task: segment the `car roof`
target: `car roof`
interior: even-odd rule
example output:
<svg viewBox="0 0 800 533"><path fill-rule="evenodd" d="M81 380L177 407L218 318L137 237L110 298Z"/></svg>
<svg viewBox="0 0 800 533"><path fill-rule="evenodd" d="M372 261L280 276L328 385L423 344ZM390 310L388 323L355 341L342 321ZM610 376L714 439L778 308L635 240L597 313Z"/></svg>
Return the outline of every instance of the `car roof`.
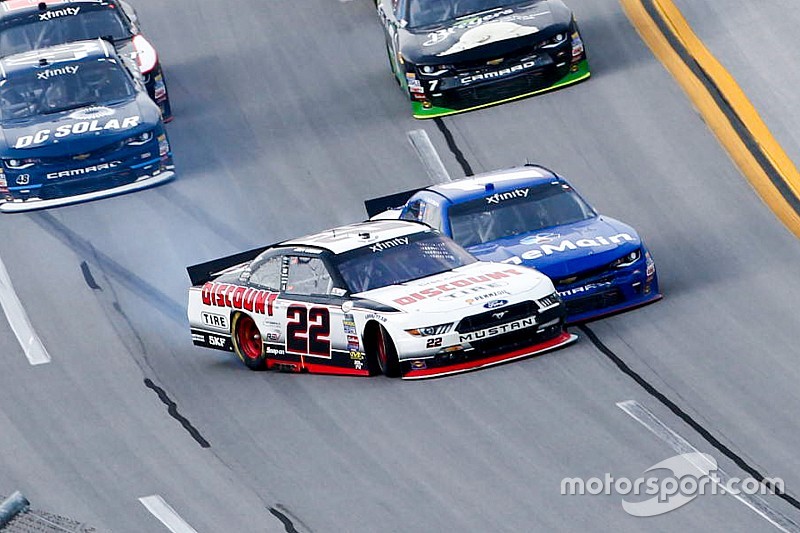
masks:
<svg viewBox="0 0 800 533"><path fill-rule="evenodd" d="M79 41L11 55L0 59L0 76L6 78L14 74L44 67L55 68L63 67L65 64L92 61L100 58L116 56L113 45L101 39L85 41Z"/></svg>
<svg viewBox="0 0 800 533"><path fill-rule="evenodd" d="M489 172L429 187L425 190L433 191L454 203L462 203L487 196L491 194L512 191L524 187L530 187L550 183L555 180L563 180L555 173L544 167L530 164L520 167Z"/></svg>
<svg viewBox="0 0 800 533"><path fill-rule="evenodd" d="M432 231L430 227L414 221L396 220L377 220L364 222L342 226L314 234L286 241L280 244L281 247L290 246L311 247L329 251L335 254L340 254L380 242L403 237L410 235Z"/></svg>
<svg viewBox="0 0 800 533"><path fill-rule="evenodd" d="M44 12L47 11L56 12L60 9L71 7L89 6L93 7L106 5L110 8L114 8L115 4L107 0L0 0L0 20L18 17L24 17L40 11ZM41 3L45 3L46 9L42 11L39 7Z"/></svg>

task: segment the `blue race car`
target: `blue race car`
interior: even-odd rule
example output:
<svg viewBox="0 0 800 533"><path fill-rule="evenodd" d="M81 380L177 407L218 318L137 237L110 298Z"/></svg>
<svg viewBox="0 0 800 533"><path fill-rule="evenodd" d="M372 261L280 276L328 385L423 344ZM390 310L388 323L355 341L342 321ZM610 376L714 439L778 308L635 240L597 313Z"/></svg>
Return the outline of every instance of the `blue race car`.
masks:
<svg viewBox="0 0 800 533"><path fill-rule="evenodd" d="M421 221L449 236L481 260L523 265L536 268L551 278L567 307L569 323L585 322L661 299L655 265L651 255L634 229L614 219L600 215L559 175L541 166L528 165L520 168L488 173L473 177L366 201L369 216L375 218L396 218Z"/></svg>
<svg viewBox="0 0 800 533"><path fill-rule="evenodd" d="M151 99L129 58L119 56L111 44L101 39L67 44L9 56L0 60L0 198L0 212L18 212L74 203L140 189L170 180L174 175L172 155L158 105Z"/></svg>

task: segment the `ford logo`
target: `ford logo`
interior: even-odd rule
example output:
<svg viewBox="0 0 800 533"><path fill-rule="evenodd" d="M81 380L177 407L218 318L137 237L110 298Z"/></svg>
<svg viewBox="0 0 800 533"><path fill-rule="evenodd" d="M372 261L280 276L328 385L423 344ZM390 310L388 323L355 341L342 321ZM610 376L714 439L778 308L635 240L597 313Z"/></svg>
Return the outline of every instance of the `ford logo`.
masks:
<svg viewBox="0 0 800 533"><path fill-rule="evenodd" d="M509 302L505 300L494 300L484 304L484 308L491 309L495 309L504 306Z"/></svg>

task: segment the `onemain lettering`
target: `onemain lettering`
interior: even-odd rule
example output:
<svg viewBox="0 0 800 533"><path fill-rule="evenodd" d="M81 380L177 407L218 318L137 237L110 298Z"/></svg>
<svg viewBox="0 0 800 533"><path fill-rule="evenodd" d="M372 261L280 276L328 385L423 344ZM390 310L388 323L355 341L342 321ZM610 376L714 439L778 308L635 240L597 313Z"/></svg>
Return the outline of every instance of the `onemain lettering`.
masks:
<svg viewBox="0 0 800 533"><path fill-rule="evenodd" d="M83 175L100 171L110 170L120 165L121 161L111 161L113 162L103 163L82 168L49 173L45 176L48 180L74 176Z"/></svg>
<svg viewBox="0 0 800 533"><path fill-rule="evenodd" d="M203 304L207 306L246 310L256 314L272 316L274 303L278 296L276 292L248 288L236 285L208 282L201 289Z"/></svg>
<svg viewBox="0 0 800 533"><path fill-rule="evenodd" d="M49 69L42 71L36 73L37 79L42 80L47 80L51 77L56 76L67 74L76 74L79 69L79 65L69 65L64 67Z"/></svg>
<svg viewBox="0 0 800 533"><path fill-rule="evenodd" d="M54 18L57 18L65 16L72 16L77 15L80 11L81 7L68 7L66 8L51 10L39 14L39 21L48 21Z"/></svg>
<svg viewBox="0 0 800 533"><path fill-rule="evenodd" d="M409 237L400 237L402 238L397 238L378 243L370 247L372 252L380 252L386 249L395 247L400 246L408 245L409 241Z"/></svg>
<svg viewBox="0 0 800 533"><path fill-rule="evenodd" d="M503 201L518 198L527 198L529 193L529 189L519 189L512 191L504 193L496 193L486 198L488 204L499 204Z"/></svg>
<svg viewBox="0 0 800 533"><path fill-rule="evenodd" d="M492 281L519 275L523 275L523 273L515 269L507 269L502 271L487 273L483 275L468 277L437 285L393 300L397 305L408 305L434 297L442 295L455 298L461 297L474 291L481 291L488 287L493 287Z"/></svg>
<svg viewBox="0 0 800 533"><path fill-rule="evenodd" d="M473 332L459 334L459 342L470 342L500 335L522 329L536 326L537 323L535 317L527 317L519 320Z"/></svg>
<svg viewBox="0 0 800 533"><path fill-rule="evenodd" d="M45 142L52 138L60 138L92 132L99 132L109 130L117 130L133 128L139 125L141 121L140 116L132 116L120 120L113 117L101 125L100 120L82 121L58 126L54 131L47 129L40 130L31 135L20 136L16 141L14 148L24 148L36 144L40 144Z"/></svg>
<svg viewBox="0 0 800 533"><path fill-rule="evenodd" d="M543 244L537 249L532 249L525 252L519 256L509 258L502 261L503 263L518 264L522 264L526 260L534 260L551 255L581 248L591 248L619 244L623 242L636 242L636 239L627 233L621 233L616 235L608 237L600 236L589 239L580 239L574 242L568 239L563 240L557 244Z"/></svg>
<svg viewBox="0 0 800 533"><path fill-rule="evenodd" d="M514 73L520 72L532 68L536 65L536 61L527 61L527 62L499 70L471 75L463 77L459 80L462 85L467 85L474 82L495 79L504 77Z"/></svg>

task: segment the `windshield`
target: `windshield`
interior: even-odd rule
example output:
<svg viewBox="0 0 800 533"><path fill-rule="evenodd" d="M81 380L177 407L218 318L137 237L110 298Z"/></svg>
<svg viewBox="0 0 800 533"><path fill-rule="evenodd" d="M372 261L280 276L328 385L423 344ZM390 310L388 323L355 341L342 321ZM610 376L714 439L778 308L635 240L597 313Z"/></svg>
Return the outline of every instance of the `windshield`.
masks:
<svg viewBox="0 0 800 533"><path fill-rule="evenodd" d="M3 56L76 41L110 37L114 40L125 39L132 37L131 29L118 12L116 8L106 7L92 9L87 6L80 6L79 14L56 17L52 17L48 20L41 20L38 12L22 18L14 18L0 26L0 50Z"/></svg>
<svg viewBox="0 0 800 533"><path fill-rule="evenodd" d="M549 184L500 193L452 206L449 210L449 215L453 239L462 246L467 247L556 226L578 222L597 216L594 211L568 184L561 182L554 182Z"/></svg>
<svg viewBox="0 0 800 533"><path fill-rule="evenodd" d="M86 61L78 63L58 63L43 67L32 68L15 74L0 82L0 116L3 121L24 119L43 114L50 114L97 104L107 104L131 98L135 93L132 80L114 58L100 58L94 61Z"/></svg>
<svg viewBox="0 0 800 533"><path fill-rule="evenodd" d="M525 0L408 0L408 5L406 19L410 28L416 28L434 26L463 17L474 14L481 13L519 3Z"/></svg>
<svg viewBox="0 0 800 533"><path fill-rule="evenodd" d="M351 293L359 293L430 276L449 271L462 266L473 263L476 259L448 238L434 232L424 232L360 248L342 255L338 262L338 268Z"/></svg>

